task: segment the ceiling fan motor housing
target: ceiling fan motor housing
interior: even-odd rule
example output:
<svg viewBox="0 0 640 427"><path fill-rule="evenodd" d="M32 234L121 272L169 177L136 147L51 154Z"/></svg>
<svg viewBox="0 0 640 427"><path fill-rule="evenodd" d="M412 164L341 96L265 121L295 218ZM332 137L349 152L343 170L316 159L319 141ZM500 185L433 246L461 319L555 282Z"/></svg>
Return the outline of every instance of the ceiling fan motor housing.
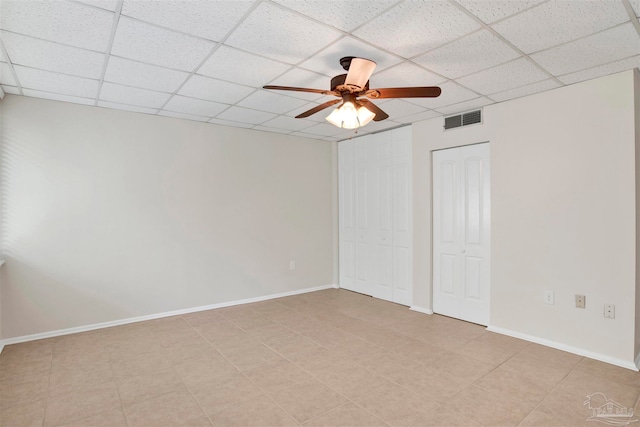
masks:
<svg viewBox="0 0 640 427"><path fill-rule="evenodd" d="M331 79L331 91L342 93L347 92L351 93L356 92L365 91L369 89L369 81L366 83L364 88L360 88L356 86L346 85L344 84L347 76L347 74L341 74L336 76Z"/></svg>

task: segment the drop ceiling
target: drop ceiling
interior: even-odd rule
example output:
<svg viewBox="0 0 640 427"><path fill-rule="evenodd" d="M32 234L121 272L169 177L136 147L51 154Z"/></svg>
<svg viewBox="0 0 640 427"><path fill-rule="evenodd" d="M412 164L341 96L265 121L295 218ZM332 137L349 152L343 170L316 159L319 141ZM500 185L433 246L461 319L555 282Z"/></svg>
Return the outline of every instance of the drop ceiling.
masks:
<svg viewBox="0 0 640 427"><path fill-rule="evenodd" d="M329 89L330 78L344 72L337 61L344 56L361 56L378 62L370 87L442 86L440 98L376 100L391 118L360 128L360 135L443 115L448 115L622 71L640 67L640 0L369 0L351 1L259 0L255 1L181 0L0 0L0 85L6 93L225 125L332 141L344 139L354 134L325 123L326 110L306 119L293 119L296 115L330 99L310 93L264 91L261 86L271 84Z"/></svg>

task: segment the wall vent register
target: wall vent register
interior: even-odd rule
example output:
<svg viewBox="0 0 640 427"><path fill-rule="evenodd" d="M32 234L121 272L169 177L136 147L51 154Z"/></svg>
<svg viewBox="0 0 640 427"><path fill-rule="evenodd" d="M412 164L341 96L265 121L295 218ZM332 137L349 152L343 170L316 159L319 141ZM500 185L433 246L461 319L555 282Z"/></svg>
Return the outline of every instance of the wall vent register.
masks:
<svg viewBox="0 0 640 427"><path fill-rule="evenodd" d="M446 130L454 128L461 127L482 122L482 117L481 110L478 110L460 114L458 114L453 116L445 117L444 122L444 129Z"/></svg>

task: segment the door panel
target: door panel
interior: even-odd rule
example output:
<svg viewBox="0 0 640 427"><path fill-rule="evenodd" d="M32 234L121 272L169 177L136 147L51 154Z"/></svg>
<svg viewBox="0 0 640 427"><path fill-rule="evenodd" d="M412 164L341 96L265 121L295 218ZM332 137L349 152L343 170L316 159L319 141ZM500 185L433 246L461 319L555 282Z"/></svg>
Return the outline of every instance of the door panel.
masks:
<svg viewBox="0 0 640 427"><path fill-rule="evenodd" d="M489 164L489 144L478 144L469 146L437 151L433 152L433 269L433 304L434 312L481 324L487 325L489 320L489 282L490 228L489 207L490 187Z"/></svg>

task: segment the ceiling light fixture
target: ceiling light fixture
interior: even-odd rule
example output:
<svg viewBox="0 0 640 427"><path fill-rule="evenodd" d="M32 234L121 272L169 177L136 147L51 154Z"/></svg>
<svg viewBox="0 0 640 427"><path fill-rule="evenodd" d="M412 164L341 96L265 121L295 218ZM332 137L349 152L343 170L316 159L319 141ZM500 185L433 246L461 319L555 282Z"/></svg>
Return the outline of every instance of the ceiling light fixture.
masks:
<svg viewBox="0 0 640 427"><path fill-rule="evenodd" d="M350 93L345 93L343 96L344 103L334 110L326 119L330 123L340 128L353 129L363 126L370 122L375 116L375 114L357 102L354 95Z"/></svg>

